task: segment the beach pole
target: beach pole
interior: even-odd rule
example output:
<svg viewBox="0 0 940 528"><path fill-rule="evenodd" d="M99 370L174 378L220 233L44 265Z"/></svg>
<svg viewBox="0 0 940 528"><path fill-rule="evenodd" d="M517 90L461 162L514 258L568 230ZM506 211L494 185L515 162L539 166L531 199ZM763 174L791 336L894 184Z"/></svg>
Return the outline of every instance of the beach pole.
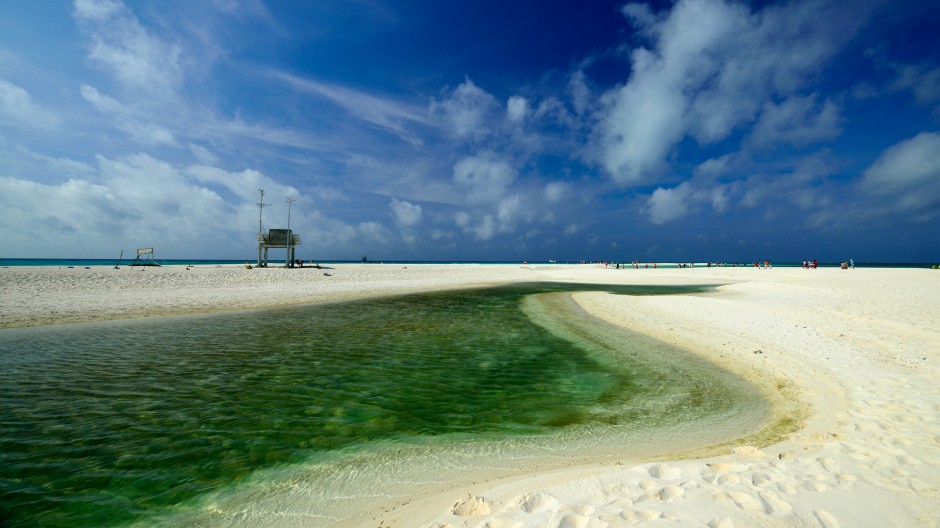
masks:
<svg viewBox="0 0 940 528"><path fill-rule="evenodd" d="M262 217L263 209L264 205L271 205L263 203L264 189L259 189L260 196L258 204L259 208L259 220L258 241L259 245L258 250L258 259L257 266L261 268L262 262L262 242L264 241ZM265 248L265 264L267 261L267 251Z"/></svg>

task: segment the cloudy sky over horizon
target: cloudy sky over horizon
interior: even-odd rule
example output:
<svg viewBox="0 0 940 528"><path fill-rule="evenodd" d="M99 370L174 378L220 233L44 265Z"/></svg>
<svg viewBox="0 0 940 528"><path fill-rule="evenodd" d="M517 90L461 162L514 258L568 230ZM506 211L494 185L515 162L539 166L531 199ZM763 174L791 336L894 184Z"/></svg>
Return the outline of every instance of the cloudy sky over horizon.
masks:
<svg viewBox="0 0 940 528"><path fill-rule="evenodd" d="M137 247L155 246L158 258L252 259L256 254L259 189L265 189L264 229L286 227L291 195L290 226L304 238L298 257L317 260L567 260L590 259L682 261L826 260L931 262L940 259L940 17L940 1L755 1L695 0L641 2L322 0L315 2L245 0L181 1L90 0L35 2L0 1L0 257L109 258Z"/></svg>

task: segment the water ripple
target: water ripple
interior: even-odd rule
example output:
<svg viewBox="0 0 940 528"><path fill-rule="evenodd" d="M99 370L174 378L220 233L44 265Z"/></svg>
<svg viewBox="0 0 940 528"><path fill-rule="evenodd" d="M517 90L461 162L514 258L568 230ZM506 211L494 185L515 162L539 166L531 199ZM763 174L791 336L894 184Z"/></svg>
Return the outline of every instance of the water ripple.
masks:
<svg viewBox="0 0 940 528"><path fill-rule="evenodd" d="M405 442L442 435L466 434L495 440L593 424L658 423L682 420L690 406L703 410L726 405L698 387L667 382L665 374L623 360L607 361L592 349L614 346L544 330L519 308L525 295L573 286L531 286L433 294L243 314L1 331L0 342L0 524L7 526L99 526L132 522L240 481L259 469L293 464L379 441Z"/></svg>

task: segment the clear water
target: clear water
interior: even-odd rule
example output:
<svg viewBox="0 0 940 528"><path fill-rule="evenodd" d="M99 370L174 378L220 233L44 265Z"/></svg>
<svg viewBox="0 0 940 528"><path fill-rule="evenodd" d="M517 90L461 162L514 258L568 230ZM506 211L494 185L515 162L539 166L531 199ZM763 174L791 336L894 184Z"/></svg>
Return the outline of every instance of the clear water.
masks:
<svg viewBox="0 0 940 528"><path fill-rule="evenodd" d="M304 467L307 480L326 479L348 460L382 451L388 465L420 445L425 457L437 439L476 452L519 438L530 444L559 433L575 442L608 427L635 431L735 412L742 402L753 409L755 393L710 366L646 341L628 342L622 334L597 322L586 324L552 291L597 290L598 286L532 284L237 314L0 331L0 526L111 526L192 513L203 498L250 485L260 472ZM636 294L688 292L689 288L610 287L605 289Z"/></svg>

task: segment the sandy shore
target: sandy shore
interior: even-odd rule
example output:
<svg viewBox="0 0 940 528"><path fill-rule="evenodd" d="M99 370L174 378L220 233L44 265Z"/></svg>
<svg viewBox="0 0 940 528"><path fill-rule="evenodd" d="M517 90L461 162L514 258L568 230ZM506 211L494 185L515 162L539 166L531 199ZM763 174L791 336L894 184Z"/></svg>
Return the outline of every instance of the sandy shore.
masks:
<svg viewBox="0 0 940 528"><path fill-rule="evenodd" d="M0 268L0 328L255 308L464 287L538 280L632 284L723 284L714 293L658 297L632 297L580 292L574 298L589 314L678 345L744 375L765 388L783 409L799 408L803 413L797 431L769 443L753 438L706 452L641 463L617 461L475 484L462 489L391 502L370 515L370 526L511 527L591 527L643 525L728 527L735 526L940 526L940 271L900 269L819 270L730 268L616 270L590 265L558 266L478 265L334 265L332 269L250 270L238 267L91 268ZM293 519L289 525L303 526L303 519Z"/></svg>

